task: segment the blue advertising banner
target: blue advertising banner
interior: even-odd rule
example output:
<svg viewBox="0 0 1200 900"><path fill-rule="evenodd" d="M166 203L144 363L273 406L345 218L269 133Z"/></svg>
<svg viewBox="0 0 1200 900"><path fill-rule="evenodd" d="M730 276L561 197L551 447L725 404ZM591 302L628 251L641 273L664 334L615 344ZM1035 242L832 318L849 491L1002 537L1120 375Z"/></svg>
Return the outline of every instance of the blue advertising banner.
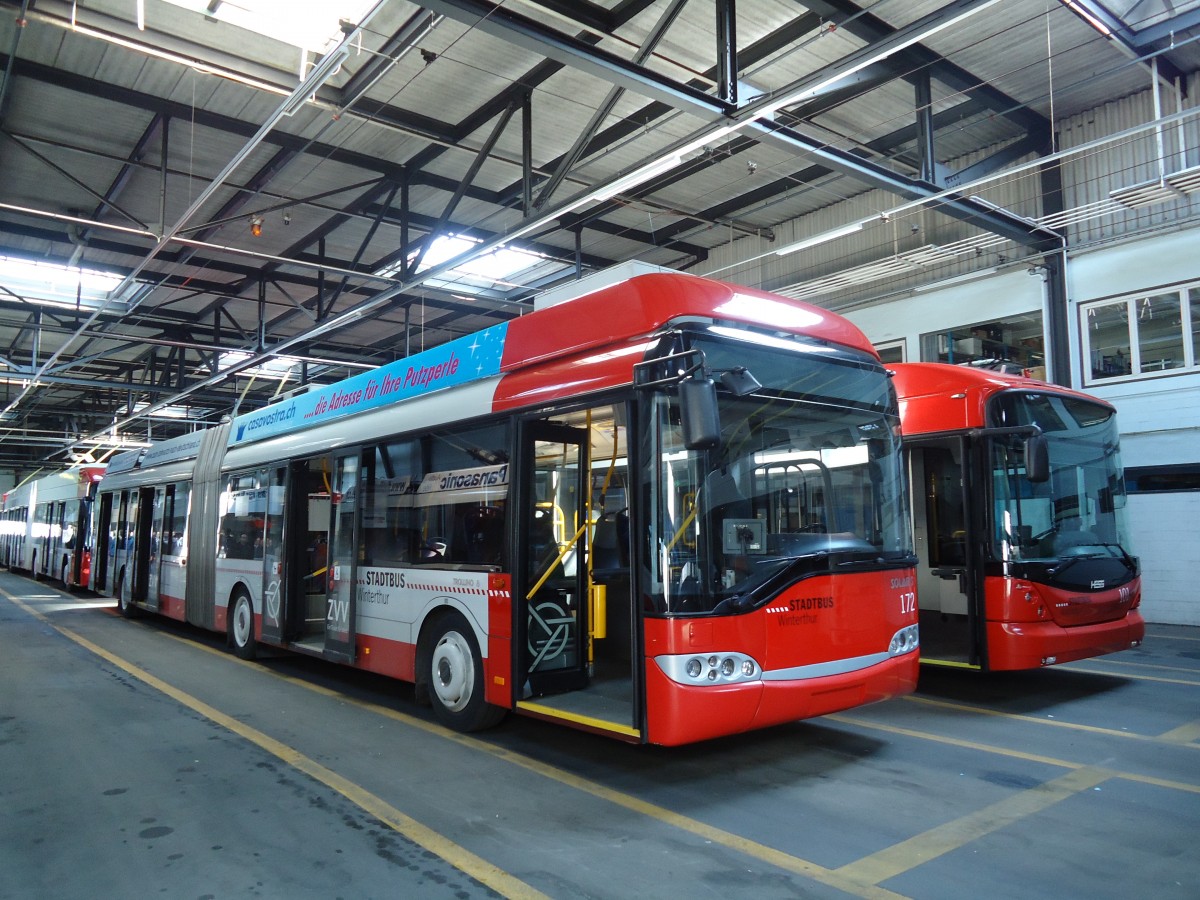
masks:
<svg viewBox="0 0 1200 900"><path fill-rule="evenodd" d="M461 338L294 398L236 417L230 433L229 446L236 446L320 425L335 419L499 374L507 330L506 323Z"/></svg>

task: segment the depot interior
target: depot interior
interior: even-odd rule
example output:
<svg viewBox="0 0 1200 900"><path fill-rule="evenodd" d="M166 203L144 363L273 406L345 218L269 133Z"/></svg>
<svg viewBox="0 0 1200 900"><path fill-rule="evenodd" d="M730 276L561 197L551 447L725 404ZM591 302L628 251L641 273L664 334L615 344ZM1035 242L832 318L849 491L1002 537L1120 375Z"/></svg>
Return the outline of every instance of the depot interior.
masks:
<svg viewBox="0 0 1200 900"><path fill-rule="evenodd" d="M1200 566L1200 544L1186 537L1200 505L1200 11L1198 0L888 0L872 4L842 0L601 0L325 2L320 20L255 13L255 4L197 0L9 1L0 22L0 487L206 427L312 385L328 384L531 311L536 294L617 264L636 261L781 293L840 313L861 327L886 362L923 360L988 365L1088 391L1118 407L1131 523L1144 580L1143 612L1148 621L1200 625L1200 609L1184 579Z"/></svg>

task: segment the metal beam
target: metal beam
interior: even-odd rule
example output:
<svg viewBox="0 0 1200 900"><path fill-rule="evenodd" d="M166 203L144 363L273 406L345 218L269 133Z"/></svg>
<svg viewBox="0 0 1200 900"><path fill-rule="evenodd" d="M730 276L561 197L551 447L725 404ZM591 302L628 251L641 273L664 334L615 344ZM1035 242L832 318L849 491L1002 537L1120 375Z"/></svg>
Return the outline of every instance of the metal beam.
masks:
<svg viewBox="0 0 1200 900"><path fill-rule="evenodd" d="M422 6L468 26L477 31L513 44L538 55L586 72L600 79L683 109L702 109L708 113L727 114L735 111L735 105L722 102L704 91L665 77L528 18L481 0L423 0Z"/></svg>
<svg viewBox="0 0 1200 900"><path fill-rule="evenodd" d="M764 111L778 108L779 100L795 96L798 104L809 91L816 91L892 55L914 52L920 39L995 4L998 0L953 0L944 7L898 30L877 23L884 32L877 42L810 76L734 110L707 93L667 80L568 39L526 19L477 0L430 0L426 5L450 17L482 29L495 36L652 97L712 121L715 130L737 122L744 133L797 153L813 156L836 171L908 199L917 200L941 193L935 184L905 178L888 169L774 123L761 121ZM950 196L938 198L940 211L1040 251L1059 243L1059 237L1018 217L968 199ZM703 131L674 145L689 146L703 140ZM925 50L917 56L943 60Z"/></svg>
<svg viewBox="0 0 1200 900"><path fill-rule="evenodd" d="M716 28L715 26L717 67L717 96L722 101L736 106L738 102L738 77L736 23L736 0L715 0Z"/></svg>
<svg viewBox="0 0 1200 900"><path fill-rule="evenodd" d="M1139 31L1130 27L1123 19L1113 15L1101 4L1088 0L1060 0L1061 5L1106 39L1126 57L1146 65L1145 50L1158 49L1139 40ZM1185 76L1172 62L1160 56L1157 62L1157 69L1150 70L1153 77L1158 78L1163 85L1172 86L1177 80L1182 81Z"/></svg>
<svg viewBox="0 0 1200 900"><path fill-rule="evenodd" d="M556 163L553 174L542 186L536 201L537 206L544 206L566 175L576 164L602 124L612 111L624 93L624 88L618 86L613 88L599 105L576 139L572 146ZM687 0L673 0L660 17L648 36L633 58L634 64L641 65L647 60L682 10Z"/></svg>
<svg viewBox="0 0 1200 900"><path fill-rule="evenodd" d="M1023 130L1032 132L1041 131L1049 135L1051 127L1049 120L987 83L986 79L978 77L919 44L913 44L898 52L894 59L897 77L911 78L913 73L926 68L934 78L956 91L982 100L997 114L1010 120ZM896 29L848 0L805 0L804 6L823 17L833 25L874 46L908 29ZM949 5L931 15L940 16L951 10Z"/></svg>

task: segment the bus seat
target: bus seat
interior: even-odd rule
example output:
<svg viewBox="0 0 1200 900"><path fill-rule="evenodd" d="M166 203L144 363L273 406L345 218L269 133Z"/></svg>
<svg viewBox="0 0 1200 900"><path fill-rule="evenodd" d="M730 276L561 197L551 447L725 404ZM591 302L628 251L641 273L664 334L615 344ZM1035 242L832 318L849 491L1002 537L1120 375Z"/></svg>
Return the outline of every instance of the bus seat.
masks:
<svg viewBox="0 0 1200 900"><path fill-rule="evenodd" d="M463 518L464 538L466 562L478 564L498 565L501 561L503 549L504 525L503 511L499 506L478 506L467 510Z"/></svg>
<svg viewBox="0 0 1200 900"><path fill-rule="evenodd" d="M592 570L601 572L614 570L627 569L629 565L629 525L627 508L613 513L606 513L596 523L592 540Z"/></svg>

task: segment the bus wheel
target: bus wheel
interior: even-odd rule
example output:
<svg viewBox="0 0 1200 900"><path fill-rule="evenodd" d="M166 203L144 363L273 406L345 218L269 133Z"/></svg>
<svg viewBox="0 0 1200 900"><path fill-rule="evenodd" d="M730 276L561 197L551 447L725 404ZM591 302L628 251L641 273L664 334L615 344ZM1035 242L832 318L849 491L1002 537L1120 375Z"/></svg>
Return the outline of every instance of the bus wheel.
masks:
<svg viewBox="0 0 1200 900"><path fill-rule="evenodd" d="M124 570L122 570L117 580L114 592L116 597L117 609L120 615L125 618L132 618L136 613L136 608L126 596L124 582Z"/></svg>
<svg viewBox="0 0 1200 900"><path fill-rule="evenodd" d="M254 634L254 618L251 598L243 591L239 591L233 599L232 608L229 619L229 642L237 656L243 659L253 659L256 654L256 642Z"/></svg>
<svg viewBox="0 0 1200 900"><path fill-rule="evenodd" d="M446 726L461 732L477 731L491 726L504 717L505 710L485 702L483 663L473 631L460 613L452 611L441 617L434 627L428 657L428 691L435 715Z"/></svg>
<svg viewBox="0 0 1200 900"><path fill-rule="evenodd" d="M69 580L69 562L64 561L61 568L60 579L63 585L68 588L70 587Z"/></svg>

